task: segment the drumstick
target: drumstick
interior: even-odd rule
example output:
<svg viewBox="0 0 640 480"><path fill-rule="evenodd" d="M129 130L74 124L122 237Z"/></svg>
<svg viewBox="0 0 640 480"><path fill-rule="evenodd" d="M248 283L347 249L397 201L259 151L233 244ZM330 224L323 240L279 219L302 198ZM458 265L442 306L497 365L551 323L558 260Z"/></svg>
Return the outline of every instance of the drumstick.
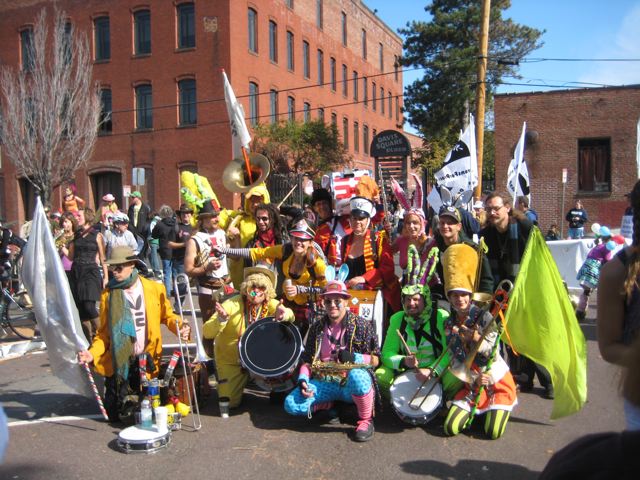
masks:
<svg viewBox="0 0 640 480"><path fill-rule="evenodd" d="M104 419L108 421L109 419L107 412L105 408L101 397L99 393L92 374L90 368L86 362L81 362L81 364L84 368L87 374L94 395Z"/></svg>
<svg viewBox="0 0 640 480"><path fill-rule="evenodd" d="M408 356L412 356L414 355L411 351L409 347L401 333L399 329L396 329L396 331L399 337Z"/></svg>

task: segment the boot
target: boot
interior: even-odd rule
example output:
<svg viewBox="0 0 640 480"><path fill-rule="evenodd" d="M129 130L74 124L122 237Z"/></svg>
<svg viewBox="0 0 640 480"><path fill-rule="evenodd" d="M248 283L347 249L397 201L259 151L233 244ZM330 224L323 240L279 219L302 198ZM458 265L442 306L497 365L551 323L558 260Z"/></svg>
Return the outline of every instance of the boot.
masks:
<svg viewBox="0 0 640 480"><path fill-rule="evenodd" d="M372 388L367 394L360 396L352 395L352 398L357 408L360 420L357 423L354 436L354 440L358 442L365 442L371 440L374 434L373 415L374 389Z"/></svg>
<svg viewBox="0 0 640 480"><path fill-rule="evenodd" d="M585 293L583 292L580 296L579 298L578 305L576 309L576 316L579 321L580 321L584 320L586 316L586 312L588 308L588 302L589 296Z"/></svg>

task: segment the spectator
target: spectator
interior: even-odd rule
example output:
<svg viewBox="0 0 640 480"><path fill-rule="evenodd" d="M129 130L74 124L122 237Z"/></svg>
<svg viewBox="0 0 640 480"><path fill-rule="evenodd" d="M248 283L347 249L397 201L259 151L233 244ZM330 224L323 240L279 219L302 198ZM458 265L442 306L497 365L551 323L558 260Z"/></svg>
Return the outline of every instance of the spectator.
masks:
<svg viewBox="0 0 640 480"><path fill-rule="evenodd" d="M566 216L566 219L569 223L569 237L572 239L580 239L584 237L584 224L589 221L587 216L587 212L583 208L582 202L576 199L574 208L569 211Z"/></svg>
<svg viewBox="0 0 640 480"><path fill-rule="evenodd" d="M138 191L131 192L130 199L131 203L128 210L129 224L128 228L133 234L138 244L137 250L140 258L145 259L148 249L147 238L149 234L149 224L151 216L151 210L149 206L142 201L142 194Z"/></svg>
<svg viewBox="0 0 640 480"><path fill-rule="evenodd" d="M159 210L160 221L157 222L152 232L152 238L158 239L159 244L158 251L162 262L163 280L168 297L171 293L172 289L172 256L173 252L169 244L175 240L176 234L176 220L172 208L167 205L162 205Z"/></svg>
<svg viewBox="0 0 640 480"><path fill-rule="evenodd" d="M548 231L545 236L545 240L548 241L554 241L559 240L561 239L560 235L558 231L558 225L554 223L550 227Z"/></svg>
<svg viewBox="0 0 640 480"><path fill-rule="evenodd" d="M110 227L111 221L111 217L119 210L114 197L111 193L108 193L102 197L102 204L100 208L100 221L105 229Z"/></svg>
<svg viewBox="0 0 640 480"><path fill-rule="evenodd" d="M537 212L533 209L529 208L529 200L527 196L518 196L517 199L517 208L524 213L525 216L530 220L533 225L538 225L538 216Z"/></svg>

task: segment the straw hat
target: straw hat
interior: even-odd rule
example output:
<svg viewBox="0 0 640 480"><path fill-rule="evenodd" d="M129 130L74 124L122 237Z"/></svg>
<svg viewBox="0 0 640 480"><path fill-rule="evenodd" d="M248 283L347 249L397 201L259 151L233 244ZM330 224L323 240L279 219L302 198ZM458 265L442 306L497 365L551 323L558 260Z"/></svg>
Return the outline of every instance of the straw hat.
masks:
<svg viewBox="0 0 640 480"><path fill-rule="evenodd" d="M472 294L474 290L474 285L479 264L479 259L477 251L469 245L461 243L449 246L443 254L442 259L444 275L445 291L447 295L452 291L460 291Z"/></svg>

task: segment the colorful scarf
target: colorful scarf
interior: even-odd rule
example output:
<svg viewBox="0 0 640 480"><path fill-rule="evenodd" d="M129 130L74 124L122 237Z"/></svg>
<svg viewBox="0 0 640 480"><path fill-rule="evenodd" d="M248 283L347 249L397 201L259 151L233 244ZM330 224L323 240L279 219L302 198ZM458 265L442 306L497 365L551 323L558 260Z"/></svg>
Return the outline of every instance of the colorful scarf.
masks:
<svg viewBox="0 0 640 480"><path fill-rule="evenodd" d="M130 309L127 303L124 290L134 285L138 278L138 271L134 268L132 274L126 279L118 283L114 277L108 282L107 286L110 290L109 299L108 319L111 339L112 356L117 380L123 381L127 381L129 373L129 366L131 358L133 354L133 345L136 340L136 330Z"/></svg>
<svg viewBox="0 0 640 480"><path fill-rule="evenodd" d="M256 239L255 246L263 248L275 245L275 234L272 228L268 228L265 232L256 232Z"/></svg>

